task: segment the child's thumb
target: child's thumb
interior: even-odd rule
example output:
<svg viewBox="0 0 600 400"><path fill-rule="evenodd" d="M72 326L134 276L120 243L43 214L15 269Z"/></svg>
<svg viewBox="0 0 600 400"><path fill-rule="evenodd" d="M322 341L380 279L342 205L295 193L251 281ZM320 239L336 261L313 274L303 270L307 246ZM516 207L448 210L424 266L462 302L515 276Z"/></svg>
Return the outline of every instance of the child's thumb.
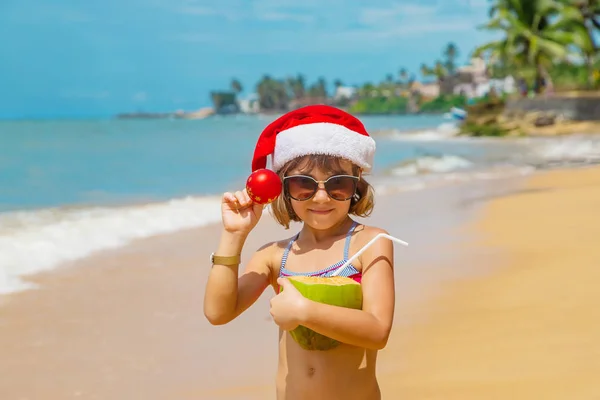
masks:
<svg viewBox="0 0 600 400"><path fill-rule="evenodd" d="M264 205L256 202L253 202L252 205L252 210L255 215L260 218L262 214L264 207Z"/></svg>
<svg viewBox="0 0 600 400"><path fill-rule="evenodd" d="M282 287L280 288L285 288L289 287L290 283L288 279L286 278L280 277L277 279L277 283Z"/></svg>

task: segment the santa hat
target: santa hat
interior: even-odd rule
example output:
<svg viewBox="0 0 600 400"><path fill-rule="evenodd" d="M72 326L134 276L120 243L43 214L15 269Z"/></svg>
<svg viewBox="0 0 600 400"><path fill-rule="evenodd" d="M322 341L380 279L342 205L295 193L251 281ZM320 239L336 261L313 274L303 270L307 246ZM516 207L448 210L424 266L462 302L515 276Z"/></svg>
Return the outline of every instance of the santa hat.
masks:
<svg viewBox="0 0 600 400"><path fill-rule="evenodd" d="M258 138L252 162L252 171L267 167L267 156L271 156L272 169L277 172L284 164L293 159L302 156L312 154L325 154L344 158L361 167L364 173L371 172L376 145L375 141L371 138L360 120L348 113L332 106L322 105L310 105L289 112L280 117L267 126Z"/></svg>

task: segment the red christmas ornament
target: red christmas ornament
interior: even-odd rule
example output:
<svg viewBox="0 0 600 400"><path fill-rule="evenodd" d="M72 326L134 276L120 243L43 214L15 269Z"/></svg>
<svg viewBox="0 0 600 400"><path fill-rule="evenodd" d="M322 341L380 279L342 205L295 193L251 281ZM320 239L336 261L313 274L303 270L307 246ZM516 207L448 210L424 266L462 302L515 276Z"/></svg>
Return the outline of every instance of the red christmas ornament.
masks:
<svg viewBox="0 0 600 400"><path fill-rule="evenodd" d="M260 204L268 204L275 200L280 194L282 190L282 183L280 178L276 173L271 170L262 168L254 171L247 180L246 185L246 189L253 202Z"/></svg>

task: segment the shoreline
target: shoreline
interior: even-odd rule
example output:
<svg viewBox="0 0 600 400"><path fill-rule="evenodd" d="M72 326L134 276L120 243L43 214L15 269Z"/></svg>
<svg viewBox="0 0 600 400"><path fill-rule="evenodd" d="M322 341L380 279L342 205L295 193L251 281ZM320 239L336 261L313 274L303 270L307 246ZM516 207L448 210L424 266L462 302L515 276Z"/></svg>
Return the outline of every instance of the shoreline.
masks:
<svg viewBox="0 0 600 400"><path fill-rule="evenodd" d="M594 379L600 372L600 363L594 355L600 351L600 316L594 307L600 300L595 285L599 278L600 252L594 247L600 232L600 217L592 212L600 199L600 166L539 171L526 177L474 182L380 196L375 214L364 222L388 227L391 234L409 242L409 248L396 248L397 309L389 345L379 354L378 369L383 395L414 399L479 399L494 396L518 399L551 399L594 398L600 394ZM137 240L128 246L99 253L32 277L41 288L0 297L0 345L2 349L0 389L9 399L100 398L189 399L274 399L273 380L276 364L277 332L268 314L268 291L244 314L226 326L212 327L203 318L201 309L205 270L204 258L216 244L218 224ZM267 212L245 247L242 260L264 242L294 235L298 225L287 231L276 225Z"/></svg>
<svg viewBox="0 0 600 400"><path fill-rule="evenodd" d="M35 398L40 400L75 397L86 399L106 398L183 399L266 399L271 398L277 356L276 349L277 331L268 314L268 302L272 294L266 291L252 308L230 324L220 327L212 327L203 318L201 306L208 256L218 240L215 229L219 224L139 240L125 247L106 251L63 265L60 269L30 276L41 288L5 296L0 305L0 345L3 349L0 372L0 390L10 398ZM415 311L422 300L437 294L445 282L473 271L460 265L461 242L473 240L460 232L460 227L479 212L482 197L504 195L520 185L520 178L500 181L468 183L413 192L380 196L374 214L364 222L387 227L391 234L409 242L409 248L396 248L398 314L395 326L410 326L425 317ZM287 232L270 218L263 218L245 246L242 261L266 241L292 236L299 227L295 225ZM379 365L382 370L397 371L393 347L383 352ZM438 200L441 196L446 200L442 205Z"/></svg>

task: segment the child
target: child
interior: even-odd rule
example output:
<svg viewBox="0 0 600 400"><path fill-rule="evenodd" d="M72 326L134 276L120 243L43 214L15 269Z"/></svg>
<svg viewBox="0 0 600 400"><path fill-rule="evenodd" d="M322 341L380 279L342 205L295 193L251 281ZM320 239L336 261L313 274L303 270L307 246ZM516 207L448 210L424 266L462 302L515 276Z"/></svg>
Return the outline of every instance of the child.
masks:
<svg viewBox="0 0 600 400"><path fill-rule="evenodd" d="M301 230L291 238L267 244L258 250L248 262L242 275L238 277L239 256L247 237L262 216L263 206L252 203L246 190L223 194L222 202L223 229L220 242L214 254L205 294L204 313L208 320L215 325L228 323L253 304L270 284L275 294L270 303L270 312L279 329L279 365L276 377L277 399L324 399L363 400L380 399L381 395L375 373L377 352L385 346L392 326L394 307L393 246L389 240L378 240L338 275L351 277L361 283L363 295L362 311L314 302L304 297L285 277L295 275L328 276L376 235L385 230L356 223L350 215L368 216L373 208L373 189L362 177L372 169L375 143L358 119L334 107L315 105L301 108L285 114L269 125L260 136L255 150L252 169L266 168L267 156L271 157L273 169L283 180L283 192L272 204L272 211L276 220L288 229L290 221L303 222ZM288 333L300 325L342 342L338 347L324 351L302 349Z"/></svg>

